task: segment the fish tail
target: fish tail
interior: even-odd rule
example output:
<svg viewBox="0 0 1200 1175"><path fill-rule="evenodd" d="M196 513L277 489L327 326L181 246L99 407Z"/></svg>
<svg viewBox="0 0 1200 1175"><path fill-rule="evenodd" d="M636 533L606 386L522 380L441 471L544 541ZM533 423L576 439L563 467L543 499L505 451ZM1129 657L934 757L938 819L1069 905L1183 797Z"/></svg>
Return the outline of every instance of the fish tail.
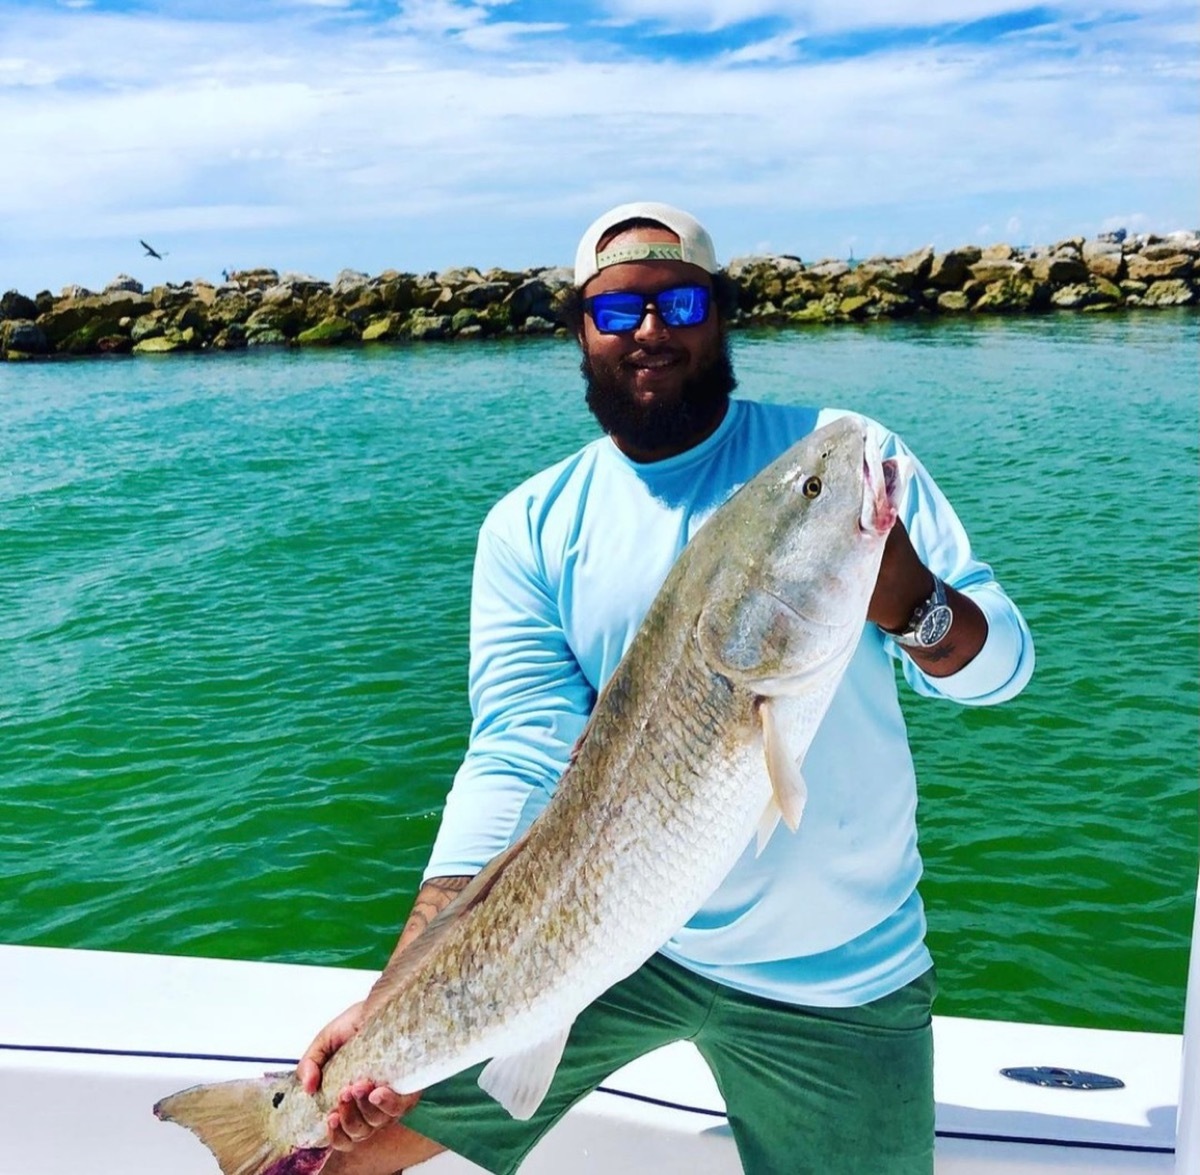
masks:
<svg viewBox="0 0 1200 1175"><path fill-rule="evenodd" d="M276 1076L195 1086L181 1091L159 1101L153 1108L157 1118L186 1127L213 1153L223 1175L315 1175L325 1164L330 1152L328 1147L305 1147L272 1138L265 1125L286 1092L294 1092L295 1082L290 1077L286 1082Z"/></svg>

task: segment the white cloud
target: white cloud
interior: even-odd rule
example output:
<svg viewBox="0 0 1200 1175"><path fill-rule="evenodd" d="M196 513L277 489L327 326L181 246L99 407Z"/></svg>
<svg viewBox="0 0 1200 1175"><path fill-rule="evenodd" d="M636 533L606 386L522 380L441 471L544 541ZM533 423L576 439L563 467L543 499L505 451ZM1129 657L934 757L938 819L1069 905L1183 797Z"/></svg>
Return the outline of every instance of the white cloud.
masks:
<svg viewBox="0 0 1200 1175"><path fill-rule="evenodd" d="M4 257L25 249L37 265L37 242L75 240L97 253L133 236L167 233L174 260L185 244L240 233L239 240L335 251L350 237L410 240L414 223L437 264L492 260L458 253L473 224L486 220L488 247L520 251L523 264L566 259L574 232L605 205L650 193L722 220L730 247L748 250L764 239L796 252L800 224L811 241L823 224L838 225L817 248L842 253L848 239L868 250L963 243L973 226L1007 225L1054 237L1099 227L1113 207L1141 207L1148 218L1196 208L1194 65L1150 26L1126 25L1119 44L1100 31L1096 51L1071 58L1040 57L1012 44L878 50L867 57L813 63L789 60L786 38L705 62L595 60L556 23L503 21L503 5L420 0L384 28L308 15L248 24L80 13L16 18L0 4L0 20L9 22L0 73L0 124L5 126L5 167L0 176L0 284L7 282ZM21 279L27 287L85 279L76 272Z"/></svg>

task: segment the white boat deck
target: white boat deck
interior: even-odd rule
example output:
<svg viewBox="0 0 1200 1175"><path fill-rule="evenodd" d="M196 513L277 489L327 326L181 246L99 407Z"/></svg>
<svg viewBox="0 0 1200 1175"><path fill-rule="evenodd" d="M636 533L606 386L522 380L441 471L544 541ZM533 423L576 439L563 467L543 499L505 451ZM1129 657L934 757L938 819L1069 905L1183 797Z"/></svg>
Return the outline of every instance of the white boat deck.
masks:
<svg viewBox="0 0 1200 1175"><path fill-rule="evenodd" d="M341 969L0 945L0 1115L6 1127L0 1175L216 1175L216 1164L188 1132L155 1120L150 1107L162 1096L189 1085L289 1067L316 1029L367 991L374 973ZM1181 1036L1103 1031L936 1017L937 1175L1141 1172L1173 1172ZM692 1046L681 1044L659 1051L618 1072L549 1134L523 1167L523 1175L611 1175L612 1171L733 1175L740 1170L716 1086ZM1001 1075L1001 1068L1039 1066L1092 1071L1121 1078L1124 1088L1088 1091L1022 1085ZM448 1155L423 1167L432 1175L464 1175L481 1169ZM887 1175L883 1142L879 1175Z"/></svg>

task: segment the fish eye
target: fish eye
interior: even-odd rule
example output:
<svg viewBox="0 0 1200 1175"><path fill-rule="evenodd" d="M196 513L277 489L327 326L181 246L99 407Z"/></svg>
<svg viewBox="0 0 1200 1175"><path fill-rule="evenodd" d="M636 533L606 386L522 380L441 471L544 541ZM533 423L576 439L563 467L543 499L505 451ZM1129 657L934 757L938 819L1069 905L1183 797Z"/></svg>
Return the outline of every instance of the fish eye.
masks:
<svg viewBox="0 0 1200 1175"><path fill-rule="evenodd" d="M822 483L820 478L814 475L811 475L804 480L802 487L802 492L805 498L810 499L814 499L821 493L822 487Z"/></svg>

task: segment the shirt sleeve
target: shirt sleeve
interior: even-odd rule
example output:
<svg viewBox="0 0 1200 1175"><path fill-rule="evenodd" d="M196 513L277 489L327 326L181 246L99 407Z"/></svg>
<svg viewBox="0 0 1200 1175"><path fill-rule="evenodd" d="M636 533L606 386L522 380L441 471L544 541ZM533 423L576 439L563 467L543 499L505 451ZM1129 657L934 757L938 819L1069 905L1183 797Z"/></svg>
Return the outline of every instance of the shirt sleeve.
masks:
<svg viewBox="0 0 1200 1175"><path fill-rule="evenodd" d="M965 705L981 706L1003 702L1017 695L1030 679L1034 666L1034 645L1026 620L997 581L990 566L975 557L968 536L952 506L920 462L896 435L889 431L882 440L883 457L898 456L910 473L900 512L920 559L943 581L969 597L982 609L988 624L987 640L977 655L959 671L946 677L932 677L921 670L886 633L883 638L889 653L900 661L906 681L917 694L950 699Z"/></svg>
<svg viewBox="0 0 1200 1175"><path fill-rule="evenodd" d="M479 535L472 584L469 691L473 719L468 751L451 787L425 877L472 875L520 835L546 805L590 714L596 697L567 642L556 598L539 567L531 546L507 541L489 517Z"/></svg>

